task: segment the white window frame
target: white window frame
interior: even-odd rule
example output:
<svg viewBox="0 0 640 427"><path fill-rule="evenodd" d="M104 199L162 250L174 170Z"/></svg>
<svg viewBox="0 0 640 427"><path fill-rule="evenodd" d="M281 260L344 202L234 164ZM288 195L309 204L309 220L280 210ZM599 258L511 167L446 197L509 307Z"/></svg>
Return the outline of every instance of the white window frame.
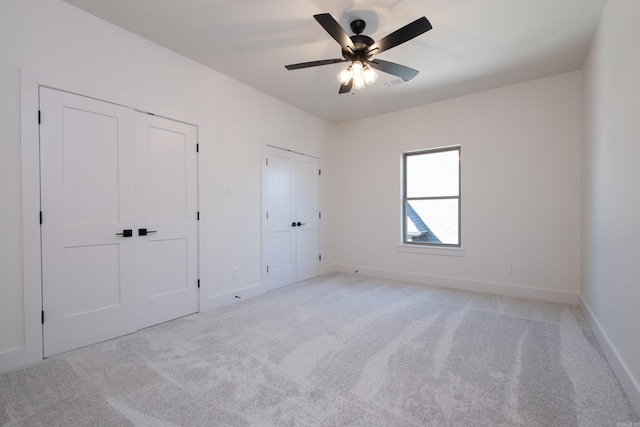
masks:
<svg viewBox="0 0 640 427"><path fill-rule="evenodd" d="M463 256L465 251L462 248L462 238L461 209L462 204L461 183L461 146L451 146L405 152L402 155L402 185L401 189L402 193L401 224L401 242L398 249L403 252L414 252L435 254L440 255ZM449 151L458 151L458 196L407 197L407 158L411 156L445 152ZM427 242L419 242L407 240L407 202L414 200L446 200L449 199L458 199L458 211L457 215L458 223L458 240L457 244L451 244Z"/></svg>

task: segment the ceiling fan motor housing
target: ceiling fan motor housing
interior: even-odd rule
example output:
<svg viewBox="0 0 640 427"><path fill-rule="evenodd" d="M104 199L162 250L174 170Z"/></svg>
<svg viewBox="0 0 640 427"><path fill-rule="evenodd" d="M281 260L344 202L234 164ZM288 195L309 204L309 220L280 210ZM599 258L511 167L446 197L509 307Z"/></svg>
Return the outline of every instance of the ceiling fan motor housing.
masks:
<svg viewBox="0 0 640 427"><path fill-rule="evenodd" d="M355 46L356 49L353 53L349 50L342 49L342 54L344 58L350 61L359 60L363 62L368 59L372 56L373 52L367 52L368 48L375 43L373 39L369 37L364 35L359 34L350 37Z"/></svg>

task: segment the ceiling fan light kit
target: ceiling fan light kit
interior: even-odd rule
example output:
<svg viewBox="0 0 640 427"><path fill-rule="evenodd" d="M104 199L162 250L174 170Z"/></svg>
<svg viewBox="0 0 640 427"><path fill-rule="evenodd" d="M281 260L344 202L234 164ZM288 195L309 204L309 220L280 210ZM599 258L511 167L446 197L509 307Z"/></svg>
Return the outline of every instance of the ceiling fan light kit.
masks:
<svg viewBox="0 0 640 427"><path fill-rule="evenodd" d="M343 85L347 85L353 78L353 89L359 89L363 88L367 85L372 84L378 79L378 73L368 65L363 65L361 61L355 60L352 64L340 72L337 76L338 81Z"/></svg>
<svg viewBox="0 0 640 427"><path fill-rule="evenodd" d="M361 34L366 26L365 20L357 19L351 22L350 26L355 35L350 37L333 17L328 13L313 15L318 22L341 46L343 59L334 59L314 61L288 65L284 68L292 70L345 62L351 63L337 75L340 85L339 94L350 92L354 89L361 89L377 80L378 74L374 69L399 77L406 82L414 78L420 71L396 63L371 58L375 55L406 42L430 30L432 26L426 17L422 17L388 35L377 42L367 36Z"/></svg>

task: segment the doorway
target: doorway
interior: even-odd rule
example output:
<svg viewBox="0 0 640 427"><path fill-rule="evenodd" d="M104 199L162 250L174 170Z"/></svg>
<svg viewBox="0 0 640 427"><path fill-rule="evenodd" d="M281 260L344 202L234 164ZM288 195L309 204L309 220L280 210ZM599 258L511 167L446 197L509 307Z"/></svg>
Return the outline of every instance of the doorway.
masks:
<svg viewBox="0 0 640 427"><path fill-rule="evenodd" d="M135 111L130 108L58 90L40 87L40 164L43 328L43 353L45 357L133 332L138 329L196 312L198 308L197 272L197 135L195 126Z"/></svg>
<svg viewBox="0 0 640 427"><path fill-rule="evenodd" d="M263 167L263 253L264 282L269 290L320 275L321 256L320 251L320 179L321 175L320 162L318 158L271 146L266 146Z"/></svg>

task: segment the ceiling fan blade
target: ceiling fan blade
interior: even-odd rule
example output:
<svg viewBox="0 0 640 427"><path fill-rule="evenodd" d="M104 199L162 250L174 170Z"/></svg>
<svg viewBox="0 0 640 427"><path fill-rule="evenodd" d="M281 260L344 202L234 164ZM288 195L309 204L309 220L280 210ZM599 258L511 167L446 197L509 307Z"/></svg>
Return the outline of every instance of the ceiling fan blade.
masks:
<svg viewBox="0 0 640 427"><path fill-rule="evenodd" d="M339 90L339 94L348 93L351 91L353 84L353 79L352 79L345 85L341 85Z"/></svg>
<svg viewBox="0 0 640 427"><path fill-rule="evenodd" d="M330 59L328 60L323 60L307 62L288 65L284 66L288 70L294 70L299 69L319 66L332 64L344 62L348 61L344 59Z"/></svg>
<svg viewBox="0 0 640 427"><path fill-rule="evenodd" d="M321 26L338 42L343 49L351 52L355 51L355 46L352 40L344 30L334 18L328 13L325 13L314 15L314 17Z"/></svg>
<svg viewBox="0 0 640 427"><path fill-rule="evenodd" d="M380 71L402 78L403 81L407 82L414 78L420 71L395 63L377 59L367 62L372 67Z"/></svg>
<svg viewBox="0 0 640 427"><path fill-rule="evenodd" d="M425 16L418 19L388 35L370 46L367 53L377 54L394 47L406 42L432 29L432 26Z"/></svg>

